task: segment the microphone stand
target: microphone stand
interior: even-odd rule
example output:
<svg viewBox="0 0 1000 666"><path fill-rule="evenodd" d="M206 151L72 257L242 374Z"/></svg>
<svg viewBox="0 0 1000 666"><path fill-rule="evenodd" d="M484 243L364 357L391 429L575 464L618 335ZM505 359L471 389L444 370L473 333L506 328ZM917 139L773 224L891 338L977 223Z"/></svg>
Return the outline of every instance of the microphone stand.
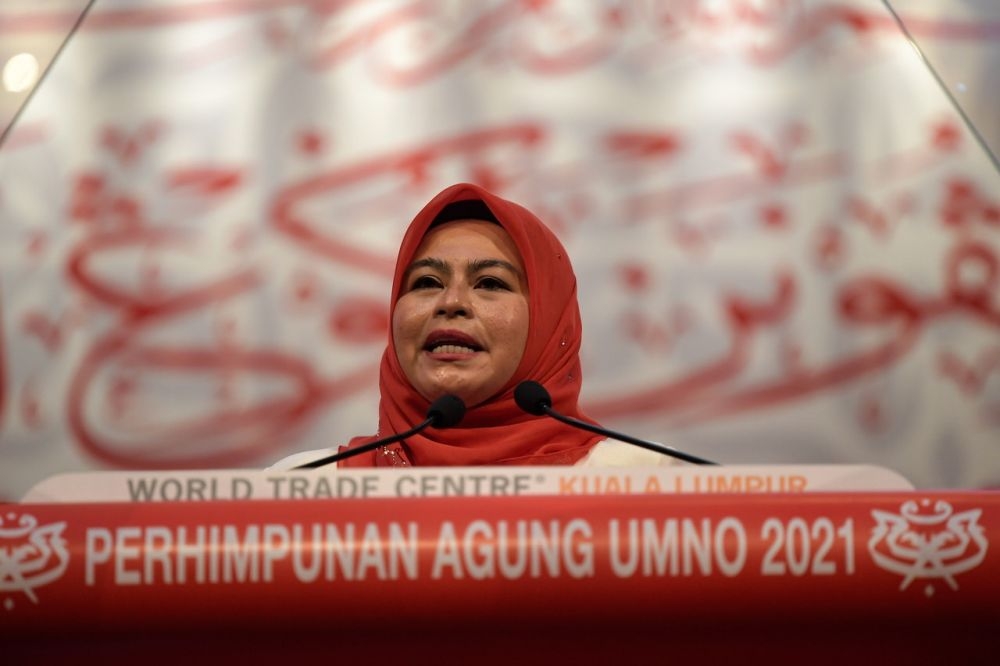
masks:
<svg viewBox="0 0 1000 666"><path fill-rule="evenodd" d="M416 434L429 426L435 421L436 415L432 415L418 425L406 431L384 438L375 440L355 448L345 450L317 460L293 467L292 470L317 468L323 466L370 451L376 448L399 441Z"/></svg>
<svg viewBox="0 0 1000 666"><path fill-rule="evenodd" d="M466 409L464 402L455 395L447 394L436 399L429 407L426 418L422 423L403 432L369 442L352 449L348 449L292 468L292 470L317 468L326 465L367 452L379 447L405 439L418 433L433 424L438 428L447 428L458 424L464 416Z"/></svg>
<svg viewBox="0 0 1000 666"><path fill-rule="evenodd" d="M549 405L542 403L537 407L549 416L569 425L602 435L621 440L634 445L688 462L703 465L716 465L720 464L669 447L608 430L574 418L563 415L552 409Z"/></svg>

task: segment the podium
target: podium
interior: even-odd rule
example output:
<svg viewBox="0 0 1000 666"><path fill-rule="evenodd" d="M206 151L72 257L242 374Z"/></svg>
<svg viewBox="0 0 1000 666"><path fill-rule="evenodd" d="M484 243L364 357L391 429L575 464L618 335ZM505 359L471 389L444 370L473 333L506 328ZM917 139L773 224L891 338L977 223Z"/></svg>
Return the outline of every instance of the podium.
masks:
<svg viewBox="0 0 1000 666"><path fill-rule="evenodd" d="M212 471L65 475L38 484L21 503L0 506L0 640L6 654L148 656L178 658L195 650L202 656L311 654L385 661L576 661L701 659L726 656L782 658L811 663L859 657L923 663L929 658L988 657L996 651L994 634L1000 622L1000 493L920 491L878 468L736 467L708 472L700 468L629 469L511 468L280 472ZM782 478L789 491L773 492Z"/></svg>

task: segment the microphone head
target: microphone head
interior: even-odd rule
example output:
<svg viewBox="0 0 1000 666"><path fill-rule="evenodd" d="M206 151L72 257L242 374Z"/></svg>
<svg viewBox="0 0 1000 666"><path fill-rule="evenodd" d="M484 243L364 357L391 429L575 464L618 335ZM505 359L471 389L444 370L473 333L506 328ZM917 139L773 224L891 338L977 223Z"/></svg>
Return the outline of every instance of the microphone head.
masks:
<svg viewBox="0 0 1000 666"><path fill-rule="evenodd" d="M552 402L551 397L547 390L538 382L529 380L521 382L515 389L514 396L516 404L523 410L528 413L535 415L544 415L546 408L551 407Z"/></svg>
<svg viewBox="0 0 1000 666"><path fill-rule="evenodd" d="M432 425L439 429L452 427L456 425L461 421L465 414L466 408L464 401L455 395L447 394L436 399L430 406L427 413L427 418L432 419Z"/></svg>

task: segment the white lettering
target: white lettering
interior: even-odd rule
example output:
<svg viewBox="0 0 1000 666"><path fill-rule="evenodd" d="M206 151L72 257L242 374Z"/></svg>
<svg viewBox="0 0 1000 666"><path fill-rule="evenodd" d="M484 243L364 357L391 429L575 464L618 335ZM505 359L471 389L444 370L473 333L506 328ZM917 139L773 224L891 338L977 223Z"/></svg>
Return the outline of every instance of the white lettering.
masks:
<svg viewBox="0 0 1000 666"><path fill-rule="evenodd" d="M259 529L258 525L247 525L245 537L241 539L236 526L226 525L223 529L224 554L223 567L223 582L254 582L258 581L259 564L258 555Z"/></svg>
<svg viewBox="0 0 1000 666"><path fill-rule="evenodd" d="M110 529L102 528L88 528L86 534L85 557L85 584L89 586L95 585L95 573L96 565L108 563L111 559L113 539Z"/></svg>
<svg viewBox="0 0 1000 666"><path fill-rule="evenodd" d="M356 550L354 546L354 525L349 523L344 527L345 537L342 538L336 524L326 524L326 538L323 546L325 553L325 580L335 580L338 567L343 574L345 580L354 580L354 554Z"/></svg>
<svg viewBox="0 0 1000 666"><path fill-rule="evenodd" d="M746 532L742 523L736 517L725 517L719 523L714 534L715 549L714 549L716 561L722 574L728 577L734 577L741 573L746 563L748 547ZM735 551L730 559L726 547L727 541L735 545ZM731 538L727 540L727 532L732 534Z"/></svg>
<svg viewBox="0 0 1000 666"><path fill-rule="evenodd" d="M369 523L365 529L360 548L360 556L358 564L357 579L362 580L366 579L368 569L375 569L377 579L383 580L387 577L381 539L377 524Z"/></svg>
<svg viewBox="0 0 1000 666"><path fill-rule="evenodd" d="M144 550L144 583L153 583L156 579L154 566L159 565L161 569L163 582L167 584L172 583L172 569L170 556L173 543L173 535L168 528L161 526L150 526L145 529Z"/></svg>
<svg viewBox="0 0 1000 666"><path fill-rule="evenodd" d="M560 521L517 521L513 526L502 520L495 525L485 520L473 520L459 536L451 522L443 522L438 538L432 573L432 578L439 579L448 568L455 579L467 575L478 580L495 578L498 574L507 579L521 578L526 572L532 577L559 577L564 572L575 579L594 575L594 556L593 529L587 521L577 518L563 525Z"/></svg>
<svg viewBox="0 0 1000 666"><path fill-rule="evenodd" d="M407 578L414 579L418 576L418 565L417 556L419 548L418 525L413 522L407 524L408 536L404 536L401 526L394 522L389 524L390 577L396 580L399 576L399 568L401 564L405 570Z"/></svg>
<svg viewBox="0 0 1000 666"><path fill-rule="evenodd" d="M682 527L683 561L683 575L688 576L692 574L692 554L697 558L698 567L702 575L709 575L712 571L711 548L711 527L710 520L706 518L701 520L700 532L696 531L694 523L691 519L684 519L680 522Z"/></svg>
<svg viewBox="0 0 1000 666"><path fill-rule="evenodd" d="M272 582L274 578L273 568L275 561L283 559L288 555L290 540L289 530L285 525L275 524L268 524L264 526L263 537L263 581Z"/></svg>
<svg viewBox="0 0 1000 666"><path fill-rule="evenodd" d="M628 535L626 541L626 557L622 558L622 550L619 521L613 518L609 523L609 546L610 564L615 575L622 578L631 577L636 571L639 563L638 536L638 526L636 519L630 519L627 524L628 528Z"/></svg>
<svg viewBox="0 0 1000 666"><path fill-rule="evenodd" d="M527 526L525 521L516 521L516 536L511 540L507 521L499 521L497 544L499 571L505 579L513 579L520 578L526 570L528 561L526 544L527 540ZM512 549L514 558L510 557ZM513 542L514 548L510 548Z"/></svg>
<svg viewBox="0 0 1000 666"><path fill-rule="evenodd" d="M568 524L562 539L567 572L574 578L592 577L594 573L594 563L593 532L589 523L581 519L573 519Z"/></svg>
<svg viewBox="0 0 1000 666"><path fill-rule="evenodd" d="M138 585L141 581L140 571L126 569L127 560L138 560L140 552L139 544L129 542L138 542L141 536L141 527L123 527L116 530L115 549L115 582L119 585Z"/></svg>
<svg viewBox="0 0 1000 666"><path fill-rule="evenodd" d="M181 584L185 583L187 579L187 561L193 561L195 568L195 582L201 583L205 582L206 554L206 538L204 525L195 527L194 541L189 542L187 536L187 529L184 525L177 528L175 552L177 577L177 582Z"/></svg>
<svg viewBox="0 0 1000 666"><path fill-rule="evenodd" d="M323 562L319 548L310 548L310 544L322 545L322 525L318 523L313 523L311 537L306 541L303 526L297 523L292 526L292 537L294 545L292 562L295 575L298 580L304 582L313 582L318 578ZM311 563L307 566L304 561L306 551L312 553Z"/></svg>
<svg viewBox="0 0 1000 666"><path fill-rule="evenodd" d="M741 522L733 517L725 517L717 524L706 518L699 520L670 518L659 522L652 519L630 519L623 527L618 520L609 520L609 552L611 568L614 574L620 578L631 577L641 570L641 575L645 577L711 575L716 564L722 574L730 577L738 575L746 564L748 547L745 529Z"/></svg>
<svg viewBox="0 0 1000 666"><path fill-rule="evenodd" d="M463 578L463 572L460 561L460 555L454 525L449 521L445 521L442 525L438 536L434 562L431 575L432 579L440 579L446 567L452 569L452 576L457 579Z"/></svg>
<svg viewBox="0 0 1000 666"><path fill-rule="evenodd" d="M663 523L662 539L658 538L655 521L651 519L642 520L642 534L643 576L649 576L654 574L653 568L655 565L655 576L664 576L669 562L669 575L676 576L678 572L678 525L676 519L666 519Z"/></svg>
<svg viewBox="0 0 1000 666"><path fill-rule="evenodd" d="M103 565L108 565L116 585L156 584L273 582L286 570L301 582L315 582L322 574L328 581L340 577L346 580L417 578L420 572L418 559L421 543L416 522L379 524L371 521L359 529L354 524L338 525L320 523L284 525L271 523L245 526L223 525L119 527L115 529L89 528L86 535L85 580L87 585L95 585ZM458 575L462 575L461 559L455 558Z"/></svg>
<svg viewBox="0 0 1000 666"><path fill-rule="evenodd" d="M549 533L545 534L544 527L537 521L531 521L530 527L531 559L531 566L530 573L531 577L540 577L542 561L544 559L550 577L559 577L559 544L558 521L552 520L549 525Z"/></svg>
<svg viewBox="0 0 1000 666"><path fill-rule="evenodd" d="M484 520L475 520L466 528L463 538L464 552L466 567L470 576L475 579L493 578L495 574L494 548L490 542L494 537L492 526Z"/></svg>

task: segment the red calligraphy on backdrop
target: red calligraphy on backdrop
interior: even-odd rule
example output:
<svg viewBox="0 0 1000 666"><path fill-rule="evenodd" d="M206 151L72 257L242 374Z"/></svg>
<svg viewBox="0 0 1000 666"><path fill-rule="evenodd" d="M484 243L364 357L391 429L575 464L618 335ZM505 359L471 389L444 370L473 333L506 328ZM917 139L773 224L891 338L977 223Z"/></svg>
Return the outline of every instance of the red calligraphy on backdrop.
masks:
<svg viewBox="0 0 1000 666"><path fill-rule="evenodd" d="M551 161L566 130L557 121L534 116L431 131L440 135L343 158L344 137L313 119L296 123L289 132L297 169L264 198L263 223L232 221L221 243L197 222L262 185L251 164L221 164L193 159L159 170L149 154L176 129L168 119L106 125L94 137L105 166L75 170L68 205L76 239L61 260L79 302L55 313L38 304L3 322L49 354L64 352L75 334L94 329L69 378L66 408L71 433L86 452L104 463L128 467L226 466L250 462L289 446L324 409L371 386L377 359L334 371L316 368L316 351L284 347L272 341L248 340L248 328L226 309L262 300L273 277L262 263L245 257L266 242L283 243L301 260L289 274L281 305L293 314L323 310L324 332L339 344L368 351L385 338L385 303L359 292L329 303L323 269L388 281L392 267L391 251L352 235L319 204L356 196L362 220L397 219L433 194L444 175L456 173L525 202L571 244L601 225L646 230L695 266L704 266L745 237L789 238L805 227L809 272L777 261L753 288L724 283L714 296L728 346L699 365L676 361L679 342L698 334L704 317L695 303L659 297L649 255L616 256L612 278L629 303L614 315L618 333L653 358L670 361L670 374L586 406L598 418L664 413L687 424L790 402L884 371L908 356L935 322L960 318L987 332L999 328L997 232L1000 207L991 189L954 166L964 134L954 118L926 118L920 141L859 165L849 149L824 139L814 120L791 112L766 124L737 118L705 135L687 126L634 127L615 117L585 135L585 156ZM521 1L483 3L446 17L430 3L371 6L353 1L310 5L303 10L320 28L299 41L283 9L300 7L299 2L232 2L188 6L91 10L82 33L142 30L260 13L263 18L182 53L180 61L205 66L257 43L299 56L301 65L316 77L359 65L379 84L399 95L473 66L488 72L509 68L549 80L595 70L603 64L654 68L697 53L737 52L750 67L770 68L846 29L859 52L871 53L899 28L888 16L831 2L815 8L798 2L599 4ZM905 284L889 270L852 268L859 246L884 248L917 218L934 220L950 239L940 254L940 290ZM822 308L840 332L880 340L858 351L816 362L788 324L800 309L816 275L832 284ZM969 398L980 398L999 371L994 345L970 350L938 349L936 371ZM11 342L0 339L0 420L16 405L25 425L37 429L46 417L37 376L20 381L21 400L12 400ZM989 40L1000 34L995 23L911 22L914 33L946 39ZM174 379L179 391L204 397L196 408L157 411L158 383ZM66 24L66 15L28 13L0 25L0 31L52 29ZM772 374L747 380L755 345L767 336L778 348ZM5 149L25 149L51 140L51 128L31 122L18 129ZM810 189L843 183L831 206L816 214L800 203ZM51 261L53 237L43 228L24 237L27 256ZM857 418L872 433L883 427L885 414L870 400ZM716 140L722 157L710 172L687 169ZM241 382L279 387L262 396L240 398ZM934 188L918 191L913 179L934 172ZM1000 409L987 402L981 413L994 424ZM610 194L587 184L604 179L617 185ZM146 190L126 175L143 168ZM854 178L876 185L866 191ZM529 174L523 164L543 165Z"/></svg>

